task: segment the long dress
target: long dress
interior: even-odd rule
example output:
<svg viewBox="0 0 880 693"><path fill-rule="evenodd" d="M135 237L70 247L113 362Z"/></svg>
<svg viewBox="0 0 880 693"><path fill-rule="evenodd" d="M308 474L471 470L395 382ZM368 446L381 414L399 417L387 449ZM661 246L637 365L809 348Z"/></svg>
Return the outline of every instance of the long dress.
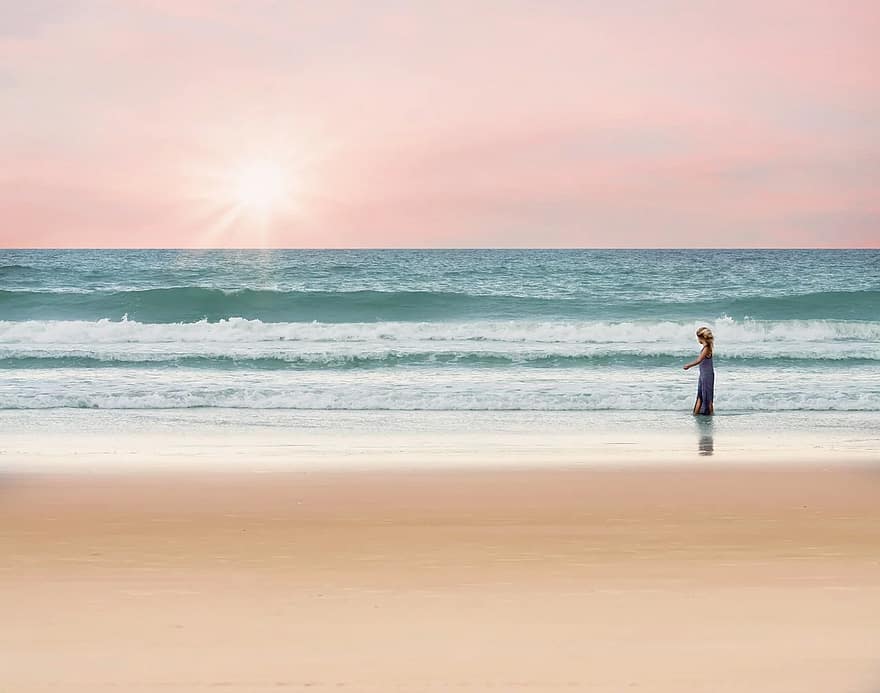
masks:
<svg viewBox="0 0 880 693"><path fill-rule="evenodd" d="M700 401L700 407L699 414L710 414L710 405L713 401L714 397L714 370L712 356L708 356L699 363L700 369L697 391L697 397Z"/></svg>

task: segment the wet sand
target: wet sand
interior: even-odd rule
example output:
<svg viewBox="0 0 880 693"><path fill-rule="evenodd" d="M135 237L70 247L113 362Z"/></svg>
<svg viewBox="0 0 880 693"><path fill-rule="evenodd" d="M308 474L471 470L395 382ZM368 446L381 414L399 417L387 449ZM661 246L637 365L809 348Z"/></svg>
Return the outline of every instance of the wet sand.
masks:
<svg viewBox="0 0 880 693"><path fill-rule="evenodd" d="M555 467L536 456L534 467L429 469L172 472L6 473L0 484L0 689L3 693L200 690L501 691L726 691L790 693L880 691L880 469L865 464L757 465L589 465Z"/></svg>

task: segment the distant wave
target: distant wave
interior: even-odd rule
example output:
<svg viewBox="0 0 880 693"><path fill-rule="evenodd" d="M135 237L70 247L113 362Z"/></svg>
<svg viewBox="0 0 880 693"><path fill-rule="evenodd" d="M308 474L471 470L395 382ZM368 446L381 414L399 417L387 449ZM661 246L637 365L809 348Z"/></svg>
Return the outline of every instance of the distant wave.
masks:
<svg viewBox="0 0 880 693"><path fill-rule="evenodd" d="M10 319L80 319L118 318L127 315L142 322L159 323L184 322L205 319L212 321L233 317L279 322L317 321L328 322L440 319L484 314L515 317L524 313L539 313L544 309L559 312L559 300L427 291L286 291L245 289L230 291L198 287L179 287L121 291L97 291L86 293L55 293L24 291L0 291L0 314Z"/></svg>
<svg viewBox="0 0 880 693"><path fill-rule="evenodd" d="M570 297L549 297L438 291L294 291L246 289L227 291L218 288L186 287L84 292L0 291L0 316L10 320L120 319L125 315L144 323L192 322L203 319L214 321L236 317L272 322L327 322L431 321L465 319L525 319L541 317L559 319L593 319L601 317L679 319L700 314L709 318L727 315L734 318L880 320L880 290L835 291L708 301L612 301L575 295Z"/></svg>
<svg viewBox="0 0 880 693"><path fill-rule="evenodd" d="M0 265L0 278L15 277L39 272L38 269L27 265L15 264L9 264L5 265Z"/></svg>
<svg viewBox="0 0 880 693"><path fill-rule="evenodd" d="M333 263L317 268L310 268L310 274L319 273L326 275L341 275L345 276L358 275L362 274L370 269L362 265L347 263ZM284 269L283 272L288 273L298 274L303 272L303 266L291 266Z"/></svg>
<svg viewBox="0 0 880 693"><path fill-rule="evenodd" d="M739 317L770 318L784 317L788 319L829 318L863 320L875 320L880 314L880 290L864 290L860 291L831 291L779 296L742 298L731 301L728 305L729 314Z"/></svg>

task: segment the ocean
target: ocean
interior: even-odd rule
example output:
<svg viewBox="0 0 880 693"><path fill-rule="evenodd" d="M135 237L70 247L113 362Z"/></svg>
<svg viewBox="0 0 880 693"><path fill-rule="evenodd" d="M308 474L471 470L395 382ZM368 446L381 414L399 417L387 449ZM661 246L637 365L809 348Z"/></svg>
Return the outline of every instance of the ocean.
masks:
<svg viewBox="0 0 880 693"><path fill-rule="evenodd" d="M874 250L140 250L0 250L0 410L85 409L117 410L220 409L275 410L352 411L690 412L695 398L698 369L681 369L700 352L694 329L707 324L715 332L715 414L782 411L880 412L880 251Z"/></svg>

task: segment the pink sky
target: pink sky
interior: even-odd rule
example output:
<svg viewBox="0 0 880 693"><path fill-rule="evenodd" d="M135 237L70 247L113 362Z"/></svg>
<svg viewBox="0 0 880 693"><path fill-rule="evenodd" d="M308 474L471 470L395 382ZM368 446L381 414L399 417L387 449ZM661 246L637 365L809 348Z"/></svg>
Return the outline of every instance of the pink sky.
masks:
<svg viewBox="0 0 880 693"><path fill-rule="evenodd" d="M880 247L880 2L790 1L571 0L308 2L153 0L23 0L4 4L0 45L0 247ZM259 218L238 206L229 181L254 160L273 162L285 173L285 197Z"/></svg>

